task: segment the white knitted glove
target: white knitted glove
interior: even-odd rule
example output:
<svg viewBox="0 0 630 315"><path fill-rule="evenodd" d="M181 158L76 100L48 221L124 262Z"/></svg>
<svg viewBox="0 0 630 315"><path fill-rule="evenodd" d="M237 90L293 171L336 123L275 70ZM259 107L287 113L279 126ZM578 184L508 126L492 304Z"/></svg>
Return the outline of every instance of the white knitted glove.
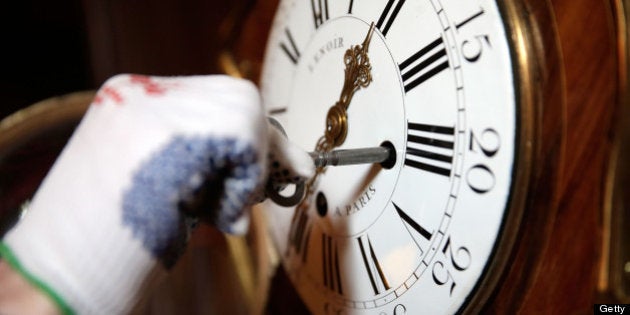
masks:
<svg viewBox="0 0 630 315"><path fill-rule="evenodd" d="M5 236L0 252L13 268L50 296L65 313L96 314L119 314L129 312L139 300L145 288L149 287L175 263L185 246L190 224L199 216L227 233L245 233L248 223L248 206L255 201L266 181L268 148L281 148L283 166L292 177L309 177L312 171L312 162L306 153L291 147L282 137L268 135L275 132L268 127L256 88L249 82L224 76L206 76L163 78L129 75L119 75L109 80L99 91L83 120L32 200L29 213Z"/></svg>

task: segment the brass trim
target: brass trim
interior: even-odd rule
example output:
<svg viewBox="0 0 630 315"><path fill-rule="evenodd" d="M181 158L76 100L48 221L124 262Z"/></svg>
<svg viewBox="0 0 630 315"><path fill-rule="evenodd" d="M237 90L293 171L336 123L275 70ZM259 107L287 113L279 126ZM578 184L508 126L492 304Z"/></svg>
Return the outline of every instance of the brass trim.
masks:
<svg viewBox="0 0 630 315"><path fill-rule="evenodd" d="M630 50L628 46L630 39L630 31L628 27L628 20L630 16L630 0L613 0L611 5L615 15L618 55L618 118L614 141L610 156L609 165L605 183L605 194L602 207L602 251L597 286L598 296L603 299L623 303L630 303L630 245L628 241L630 237L630 204L627 196L630 189L630 172L628 168L630 161L630 150L627 146L630 142L630 99L628 83L630 79Z"/></svg>
<svg viewBox="0 0 630 315"><path fill-rule="evenodd" d="M94 91L84 91L56 97L39 102L12 114L0 121L0 147L2 151L0 154L4 155L30 139L46 130L62 125L78 122L85 112L94 97Z"/></svg>
<svg viewBox="0 0 630 315"><path fill-rule="evenodd" d="M514 90L516 98L518 131L515 148L515 159L511 191L508 208L491 257L487 266L463 310L464 314L479 314L491 298L502 288L501 284L510 270L509 264L513 262L525 222L525 211L534 211L532 200L538 198L536 188L544 160L542 149L543 115L543 107L546 102L544 93L548 84L555 84L559 82L546 82L548 64L546 43L531 4L526 1L496 1L502 17L511 51L514 76ZM544 16L550 19L553 25L544 25L552 29L554 39L557 43L558 35L555 28L555 21L549 0L536 3L536 8L544 8L550 16ZM548 219L553 217L556 202L551 200ZM505 285L517 285L522 288L527 287L533 279L527 279L522 283ZM519 303L514 300L512 308L517 309ZM563 76L559 85L564 89ZM558 183L549 183L550 187L556 187ZM558 69L563 69L564 64L558 64ZM559 50L551 52L560 55ZM558 151L563 154L563 147Z"/></svg>

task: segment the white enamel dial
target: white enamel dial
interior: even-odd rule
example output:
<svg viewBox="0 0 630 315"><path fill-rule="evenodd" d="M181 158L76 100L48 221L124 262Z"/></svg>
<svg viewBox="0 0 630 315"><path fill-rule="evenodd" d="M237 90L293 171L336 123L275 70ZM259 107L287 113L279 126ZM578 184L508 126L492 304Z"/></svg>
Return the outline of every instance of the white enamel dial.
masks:
<svg viewBox="0 0 630 315"><path fill-rule="evenodd" d="M338 101L344 82L344 53L352 46L362 44L372 23L376 26L368 48L372 82L354 93L347 109L347 137L339 149L374 147L387 143L397 149L394 167L384 168L379 165L359 165L327 168L318 178L307 210L299 211L269 204L270 229L283 256L283 264L300 295L312 312L318 314L421 314L454 313L465 307L491 261L509 206L518 134L517 105L509 41L498 5L493 1L425 0L355 1L287 0L281 2L271 32L266 54L262 79L263 100L272 116L284 126L290 140L311 152L324 133L327 111Z"/></svg>

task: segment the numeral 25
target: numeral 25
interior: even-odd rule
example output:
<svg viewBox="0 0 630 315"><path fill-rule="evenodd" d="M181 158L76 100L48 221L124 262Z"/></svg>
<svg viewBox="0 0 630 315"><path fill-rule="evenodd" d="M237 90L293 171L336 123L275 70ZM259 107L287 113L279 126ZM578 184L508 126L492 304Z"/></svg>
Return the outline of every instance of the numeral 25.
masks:
<svg viewBox="0 0 630 315"><path fill-rule="evenodd" d="M450 261L450 266L446 266L445 262L438 260L433 263L432 273L433 279L436 284L441 286L450 283L449 297L450 295L451 297L456 286L455 278L453 275L451 267L460 272L467 270L469 268L472 261L472 257L470 251L465 246L461 246L454 251L451 245L451 238L449 236L442 251L447 261Z"/></svg>

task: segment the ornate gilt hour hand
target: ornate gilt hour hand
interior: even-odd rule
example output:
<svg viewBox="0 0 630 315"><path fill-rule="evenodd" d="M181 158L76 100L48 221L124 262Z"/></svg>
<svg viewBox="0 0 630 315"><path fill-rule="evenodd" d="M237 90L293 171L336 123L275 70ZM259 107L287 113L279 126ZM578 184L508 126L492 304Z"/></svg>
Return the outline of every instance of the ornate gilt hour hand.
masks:
<svg viewBox="0 0 630 315"><path fill-rule="evenodd" d="M348 128L347 117L347 111L354 93L360 89L368 86L372 80L371 71L371 67L368 55L369 46L374 29L373 22L366 37L361 45L351 46L344 54L345 73L344 84L339 99L329 110L327 114L326 123L325 137L326 148L320 148L318 143L317 151L328 151L335 147L340 146L345 140Z"/></svg>
<svg viewBox="0 0 630 315"><path fill-rule="evenodd" d="M315 152L328 152L341 145L345 141L348 129L347 115L347 111L354 93L360 89L368 86L372 80L371 71L371 67L368 55L368 50L372 35L374 31L374 23L372 23L366 36L362 44L352 46L345 52L344 57L345 72L344 83L339 99L328 111L326 119L326 127L324 135L318 141L315 148ZM314 192L318 176L325 171L325 167L318 167L315 174L308 182L305 196L298 208L303 210L307 209L308 201Z"/></svg>

